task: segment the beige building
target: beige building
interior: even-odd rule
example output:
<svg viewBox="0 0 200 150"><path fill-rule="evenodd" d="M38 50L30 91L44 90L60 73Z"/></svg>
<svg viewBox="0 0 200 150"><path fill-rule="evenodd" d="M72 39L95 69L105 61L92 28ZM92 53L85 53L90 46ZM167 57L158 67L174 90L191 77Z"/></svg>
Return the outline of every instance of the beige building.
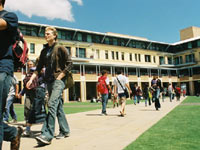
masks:
<svg viewBox="0 0 200 150"><path fill-rule="evenodd" d="M164 87L168 87L168 83L172 83L174 87L177 84L187 88L187 94L192 95L199 93L199 92L195 87L199 85L200 77L199 73L200 65L199 67L200 53L200 37L198 37L200 28L192 27L181 30L180 34L182 41L172 44L160 42L152 41L145 38L119 34L109 32L105 33L95 32L56 26L58 33L58 37L59 43L63 44L68 50L72 57L74 66L72 71L75 82L75 86L72 88L65 91L64 96L65 101L75 101L79 100L84 101L89 100L96 96L96 84L102 70L105 69L109 72L109 76L111 83L114 79L116 70L121 68L129 79L131 88L135 83L142 87L146 83L150 85L153 76L159 76ZM20 28L29 46L29 59L34 60L39 56L45 42L44 37L44 30L47 25L32 23L20 22ZM24 75L20 71L15 73L20 81L22 81Z"/></svg>

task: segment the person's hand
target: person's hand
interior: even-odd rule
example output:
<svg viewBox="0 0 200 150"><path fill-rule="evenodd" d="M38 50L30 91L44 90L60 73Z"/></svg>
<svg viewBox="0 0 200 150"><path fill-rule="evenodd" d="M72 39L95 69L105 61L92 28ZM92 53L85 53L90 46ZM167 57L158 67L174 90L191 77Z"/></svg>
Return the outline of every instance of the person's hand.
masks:
<svg viewBox="0 0 200 150"><path fill-rule="evenodd" d="M19 93L16 97L19 99L21 99L22 95L20 94Z"/></svg>

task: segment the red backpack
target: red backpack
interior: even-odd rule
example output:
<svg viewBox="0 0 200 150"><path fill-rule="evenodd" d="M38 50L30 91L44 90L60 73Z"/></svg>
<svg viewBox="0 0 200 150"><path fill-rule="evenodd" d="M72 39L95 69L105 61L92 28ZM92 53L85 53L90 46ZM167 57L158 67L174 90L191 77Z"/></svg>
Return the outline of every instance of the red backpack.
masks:
<svg viewBox="0 0 200 150"><path fill-rule="evenodd" d="M105 81L107 77L101 76L100 78L99 76L97 87L97 91L101 93L101 94L105 94L107 89L107 86Z"/></svg>
<svg viewBox="0 0 200 150"><path fill-rule="evenodd" d="M28 49L29 51L26 41L24 39L22 34L18 28L17 33L17 37L15 43L13 44L12 51L13 49L14 64L15 68L19 68L24 67L26 62L28 58Z"/></svg>

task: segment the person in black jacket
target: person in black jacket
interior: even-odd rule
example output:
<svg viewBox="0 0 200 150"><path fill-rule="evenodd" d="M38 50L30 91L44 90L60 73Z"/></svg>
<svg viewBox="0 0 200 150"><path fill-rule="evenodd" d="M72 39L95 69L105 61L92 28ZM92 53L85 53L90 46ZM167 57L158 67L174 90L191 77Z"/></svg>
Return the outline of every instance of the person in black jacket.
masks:
<svg viewBox="0 0 200 150"><path fill-rule="evenodd" d="M14 150L18 150L20 145L20 138L23 131L24 130L20 127L16 128L17 127L12 127L3 122L3 114L5 110L6 101L10 87L11 78L13 77L14 69L14 61L13 57L12 46L15 41L17 34L18 22L18 18L15 13L9 12L7 12L4 8L5 0L0 0L0 150L2 149L2 144L3 140L7 141L11 141L11 150L16 149Z"/></svg>

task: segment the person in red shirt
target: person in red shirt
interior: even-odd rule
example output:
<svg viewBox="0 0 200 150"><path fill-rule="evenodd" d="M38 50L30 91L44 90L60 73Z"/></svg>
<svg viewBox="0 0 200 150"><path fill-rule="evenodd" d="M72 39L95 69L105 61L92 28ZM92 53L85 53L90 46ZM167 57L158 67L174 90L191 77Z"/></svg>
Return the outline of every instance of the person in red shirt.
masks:
<svg viewBox="0 0 200 150"><path fill-rule="evenodd" d="M98 98L101 94L102 104L102 113L100 114L105 115L107 115L106 108L108 101L108 97L109 91L110 91L112 95L112 91L111 88L109 84L109 78L107 76L107 72L108 71L104 70L100 73L103 75L99 77L97 86L97 90Z"/></svg>
<svg viewBox="0 0 200 150"><path fill-rule="evenodd" d="M176 97L178 102L179 100L180 102L181 89L179 86L176 86L175 91Z"/></svg>

